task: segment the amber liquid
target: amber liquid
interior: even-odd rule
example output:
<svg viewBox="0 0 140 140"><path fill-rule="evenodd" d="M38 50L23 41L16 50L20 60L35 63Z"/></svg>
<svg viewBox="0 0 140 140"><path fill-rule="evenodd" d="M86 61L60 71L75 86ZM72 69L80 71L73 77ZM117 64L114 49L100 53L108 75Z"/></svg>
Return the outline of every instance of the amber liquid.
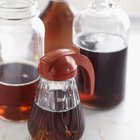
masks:
<svg viewBox="0 0 140 140"><path fill-rule="evenodd" d="M83 112L81 112L81 106L79 105L75 108L71 110L64 112L52 112L45 110L41 109L40 107L35 104L33 104L33 108L28 123L28 128L33 140L78 140L82 137L84 130L85 125L84 123L84 119Z"/></svg>
<svg viewBox="0 0 140 140"><path fill-rule="evenodd" d="M71 48L72 44L72 25L74 16L74 12L72 11L70 6L65 1L63 2L58 2L50 1L48 5L48 6L44 12L41 16L41 18L45 26L45 53L47 53L47 52L62 48Z"/></svg>
<svg viewBox="0 0 140 140"><path fill-rule="evenodd" d="M22 63L6 63L8 64L4 64L0 65L0 117L3 118L10 120L22 121L28 119L35 94L36 87L38 83L38 79L39 80L36 67L33 66L28 64Z"/></svg>
<svg viewBox="0 0 140 140"><path fill-rule="evenodd" d="M95 42L88 42L87 36L84 44L82 44L81 39L85 40L85 36L81 36L79 42L80 46L87 45L83 47L87 48L85 49L81 47L80 52L88 57L92 63L94 67L95 75L95 89L93 95L89 95L89 94L83 92L84 90L83 80L84 80L80 71L79 73L77 82L79 87L81 101L83 104L85 106L92 109L100 108L101 109L113 107L120 103L124 98L125 90L126 67L127 51L127 46L124 46L122 39L118 36L111 35L103 35L97 34L97 36L101 38L98 40L102 40L106 42L102 43L101 43L97 41ZM121 49L117 50L118 46ZM106 36L106 39L103 38ZM91 41L91 37L89 40ZM93 51L89 50L92 49ZM95 35L91 36L94 37L94 36ZM114 46L111 45L113 44Z"/></svg>

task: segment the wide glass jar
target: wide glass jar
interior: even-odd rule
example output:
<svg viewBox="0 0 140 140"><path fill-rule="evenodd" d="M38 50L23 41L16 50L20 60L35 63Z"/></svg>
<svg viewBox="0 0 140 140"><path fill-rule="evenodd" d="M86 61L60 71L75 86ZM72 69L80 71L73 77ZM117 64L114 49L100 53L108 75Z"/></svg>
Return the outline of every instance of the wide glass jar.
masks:
<svg viewBox="0 0 140 140"><path fill-rule="evenodd" d="M22 121L27 119L29 115L34 97L37 84L38 84L39 78L37 71L37 66L40 58L43 54L44 32L44 26L42 22L38 17L37 5L34 0L1 0L0 3L0 117L10 120L15 120Z"/></svg>

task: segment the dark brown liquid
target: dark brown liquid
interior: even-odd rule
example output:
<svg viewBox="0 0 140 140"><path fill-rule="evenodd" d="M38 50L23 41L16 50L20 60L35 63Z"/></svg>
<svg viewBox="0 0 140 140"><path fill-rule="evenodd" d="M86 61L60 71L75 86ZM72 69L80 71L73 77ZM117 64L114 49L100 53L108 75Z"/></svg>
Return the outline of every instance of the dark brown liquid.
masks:
<svg viewBox="0 0 140 140"><path fill-rule="evenodd" d="M102 45L101 47L105 45L105 47L111 47L108 49L112 49L113 47L108 45L113 44L113 40L115 43L114 45L116 49L118 44L122 44L121 45L123 49L118 50L113 52L96 52L82 49L81 47L80 52L88 57L91 61L94 67L95 73L95 86L94 95L90 95L86 93L83 93L84 89L82 73L80 71L79 73L77 82L79 87L81 101L83 105L89 108L95 109L96 108L109 108L114 106L118 104L123 100L125 91L125 84L126 68L127 48L122 45L123 44L120 38L111 35L107 35L108 38L111 43ZM98 43L99 42L91 43L86 42L86 48L91 48L96 49L96 43Z"/></svg>
<svg viewBox="0 0 140 140"><path fill-rule="evenodd" d="M48 6L44 12L41 16L41 20L42 19L45 26L45 53L47 53L47 52L62 48L70 48L72 45L72 24L74 16L74 14L71 8L68 4L69 3L63 2L58 2L50 1L48 5Z"/></svg>
<svg viewBox="0 0 140 140"><path fill-rule="evenodd" d="M6 63L8 64L4 64L0 65L0 116L6 119L13 120L26 120L28 117L30 113L31 108L35 94L36 87L38 83L38 78L37 69L33 66L28 64L20 63Z"/></svg>
<svg viewBox="0 0 140 140"><path fill-rule="evenodd" d="M79 105L75 108L71 110L64 112L50 112L42 109L38 106L35 104L34 103L30 118L29 119L28 125L29 131L31 135L33 140L78 140L82 137L85 125L84 124L84 117L82 112L81 111L81 106Z"/></svg>

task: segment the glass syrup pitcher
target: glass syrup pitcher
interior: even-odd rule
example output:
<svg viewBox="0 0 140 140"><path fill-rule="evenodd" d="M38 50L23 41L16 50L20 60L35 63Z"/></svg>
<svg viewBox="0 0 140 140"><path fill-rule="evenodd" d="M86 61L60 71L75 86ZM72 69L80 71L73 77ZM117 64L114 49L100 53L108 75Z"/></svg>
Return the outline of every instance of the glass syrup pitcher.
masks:
<svg viewBox="0 0 140 140"><path fill-rule="evenodd" d="M33 139L38 140L42 139L55 140L78 140L82 137L84 130L85 125L84 116L81 107L79 95L75 78L77 74L78 65L81 66L85 78L84 80L84 84L86 92L93 93L94 87L94 77L90 75L94 75L94 71L92 66L88 58L83 55L76 53L72 50L68 49L59 49L46 54L44 57L42 57L40 61L39 68L40 82L37 90L36 95L31 113L28 123L28 128L31 135Z"/></svg>

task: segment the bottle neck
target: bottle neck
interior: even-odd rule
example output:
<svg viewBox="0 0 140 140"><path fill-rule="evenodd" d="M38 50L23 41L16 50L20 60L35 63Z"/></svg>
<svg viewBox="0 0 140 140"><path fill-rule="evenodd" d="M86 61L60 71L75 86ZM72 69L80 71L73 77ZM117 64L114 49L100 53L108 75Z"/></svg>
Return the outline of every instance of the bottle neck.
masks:
<svg viewBox="0 0 140 140"><path fill-rule="evenodd" d="M0 0L0 18L3 19L17 20L21 19L30 18L36 15L37 13L37 2L36 4L35 0L9 0L11 1L7 0Z"/></svg>
<svg viewBox="0 0 140 140"><path fill-rule="evenodd" d="M95 9L98 8L112 8L117 7L121 4L122 0L93 0L91 4L91 7Z"/></svg>

